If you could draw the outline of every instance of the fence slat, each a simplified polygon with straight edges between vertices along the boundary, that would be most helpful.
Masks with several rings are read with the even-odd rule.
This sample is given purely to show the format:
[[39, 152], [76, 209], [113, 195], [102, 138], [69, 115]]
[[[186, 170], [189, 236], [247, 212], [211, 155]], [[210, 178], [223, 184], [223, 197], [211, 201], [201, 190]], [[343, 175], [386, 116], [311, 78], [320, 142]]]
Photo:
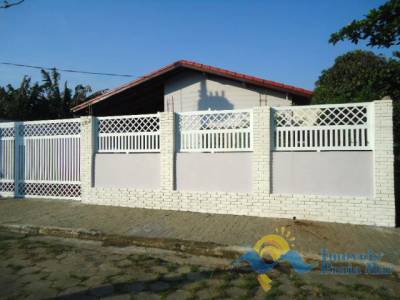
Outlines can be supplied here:
[[325, 105], [278, 107], [273, 108], [274, 136], [275, 136], [274, 151], [319, 150], [372, 150], [372, 144], [368, 142], [368, 138], [373, 130], [371, 118], [370, 118], [373, 107], [373, 103], [357, 103], [353, 104]]
[[97, 146], [97, 152], [101, 153], [108, 152], [159, 152], [159, 114], [150, 114], [148, 115], [116, 116], [117, 117], [98, 117], [98, 130], [97, 137], [98, 141]]

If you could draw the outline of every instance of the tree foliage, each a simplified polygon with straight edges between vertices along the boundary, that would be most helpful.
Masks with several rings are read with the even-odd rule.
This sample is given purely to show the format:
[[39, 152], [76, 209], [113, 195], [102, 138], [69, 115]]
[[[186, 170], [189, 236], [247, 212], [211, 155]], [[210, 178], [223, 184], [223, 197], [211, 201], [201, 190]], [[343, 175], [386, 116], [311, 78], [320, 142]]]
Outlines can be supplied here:
[[354, 20], [348, 25], [344, 27], [337, 32], [332, 34], [329, 41], [330, 43], [335, 44], [340, 41], [347, 39], [356, 44], [361, 40], [368, 40], [368, 46], [389, 47], [396, 45], [400, 45], [400, 0], [390, 0], [377, 9], [372, 9], [364, 19], [358, 20]]
[[356, 50], [345, 54], [336, 58], [333, 66], [327, 70], [323, 70], [321, 75], [316, 83], [316, 86], [313, 97], [313, 103], [333, 103], [356, 102], [363, 102], [381, 99], [385, 96], [389, 96], [398, 103], [400, 100], [400, 61], [395, 58], [387, 58], [369, 51]]
[[60, 74], [55, 70], [49, 72], [41, 70], [43, 79], [41, 84], [32, 82], [30, 77], [26, 76], [23, 79], [19, 87], [15, 89], [11, 84], [4, 87], [0, 87], [0, 118], [10, 120], [30, 120], [51, 119], [66, 118], [71, 117], [70, 107], [84, 101], [87, 95], [91, 90], [90, 86], [77, 85], [72, 91], [68, 86], [67, 81], [60, 88]]
[[0, 5], [0, 9], [5, 9], [9, 8], [13, 6], [19, 5], [24, 2], [24, 0], [20, 0], [15, 2], [10, 2], [6, 0], [4, 0], [2, 4]]

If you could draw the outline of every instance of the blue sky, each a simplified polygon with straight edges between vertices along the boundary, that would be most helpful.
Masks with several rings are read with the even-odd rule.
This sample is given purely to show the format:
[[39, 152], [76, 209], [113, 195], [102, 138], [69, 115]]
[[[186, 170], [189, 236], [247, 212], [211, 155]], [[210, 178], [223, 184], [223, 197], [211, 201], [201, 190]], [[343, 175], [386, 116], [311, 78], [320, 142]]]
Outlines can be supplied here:
[[[161, 0], [157, 1], [101, 0], [26, 0], [22, 5], [0, 10], [0, 61], [100, 72], [112, 72], [140, 76], [177, 60], [187, 59], [306, 88], [312, 89], [322, 70], [331, 66], [337, 56], [354, 49], [365, 49], [365, 46], [343, 42], [334, 46], [328, 43], [329, 35], [356, 18], [360, 18], [372, 8], [377, 7], [385, 2], [372, 0], [334, 0], [226, 1], [189, 1]], [[115, 87], [130, 80], [129, 78], [118, 78], [62, 73], [62, 80], [67, 80], [71, 86], [79, 83], [91, 85], [94, 90]], [[0, 65], [0, 85], [11, 84], [18, 85], [25, 74], [30, 75], [35, 80], [41, 80], [39, 71]], [[376, 49], [375, 52], [390, 55], [393, 50]]]

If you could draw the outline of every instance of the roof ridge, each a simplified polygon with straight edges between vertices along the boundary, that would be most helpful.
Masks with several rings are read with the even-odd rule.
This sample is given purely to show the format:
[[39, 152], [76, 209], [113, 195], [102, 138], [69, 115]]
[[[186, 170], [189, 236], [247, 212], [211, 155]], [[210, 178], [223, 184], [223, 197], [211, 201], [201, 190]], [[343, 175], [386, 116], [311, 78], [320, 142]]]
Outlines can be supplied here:
[[201, 71], [212, 73], [216, 75], [223, 76], [233, 79], [240, 80], [244, 80], [252, 84], [263, 86], [267, 88], [274, 89], [285, 90], [290, 93], [297, 94], [301, 96], [308, 97], [312, 95], [313, 91], [282, 83], [265, 79], [251, 75], [244, 74], [221, 68], [196, 62], [196, 61], [182, 59], [174, 62], [131, 81], [113, 89], [111, 89], [105, 93], [71, 108], [74, 112], [104, 100], [111, 96], [142, 83], [153, 78], [173, 70], [178, 67], [184, 67]]

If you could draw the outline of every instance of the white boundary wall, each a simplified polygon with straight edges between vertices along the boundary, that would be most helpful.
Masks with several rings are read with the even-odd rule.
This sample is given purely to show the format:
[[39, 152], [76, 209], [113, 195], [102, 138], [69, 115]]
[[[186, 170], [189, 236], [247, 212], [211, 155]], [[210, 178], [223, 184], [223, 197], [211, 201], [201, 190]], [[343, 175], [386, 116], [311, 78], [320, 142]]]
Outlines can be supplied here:
[[[85, 117], [78, 119], [8, 123], [0, 124], [0, 187], [2, 196], [19, 196], [78, 199], [82, 195], [82, 202], [110, 205], [229, 214], [290, 218], [385, 226], [395, 226], [394, 171], [392, 109], [392, 100], [380, 100], [372, 103], [360, 104], [283, 108], [257, 107], [252, 110], [184, 113], [177, 117], [173, 112], [150, 115], [99, 118]], [[344, 192], [345, 196], [297, 194], [274, 194], [272, 189], [273, 175], [272, 169], [273, 151], [300, 151], [333, 150], [337, 151], [362, 150], [372, 153], [373, 178], [362, 182], [372, 182], [373, 188], [363, 197], [349, 196], [353, 191]], [[186, 155], [201, 156], [213, 165], [212, 158], [227, 156], [215, 163], [216, 171], [229, 172], [224, 159], [230, 155], [244, 158], [246, 171], [231, 180], [237, 189], [229, 189], [229, 176], [221, 183], [228, 192], [208, 191], [189, 191], [184, 189], [196, 189], [196, 178], [175, 178], [183, 175], [176, 168], [176, 149]], [[126, 187], [112, 187], [112, 182], [105, 177], [100, 185], [95, 185], [95, 153], [118, 153], [122, 156], [129, 154], [136, 165], [148, 166], [140, 153], [145, 151], [153, 165], [143, 178], [137, 176], [136, 183], [131, 185], [128, 180], [138, 173], [118, 174], [124, 177]], [[239, 189], [234, 180], [246, 180], [245, 187]], [[213, 190], [217, 189], [205, 180], [202, 184]], [[120, 164], [125, 165], [127, 157], [123, 157]], [[107, 171], [110, 159], [103, 169]], [[315, 192], [305, 192], [323, 194], [327, 191]], [[280, 117], [275, 116], [277, 111], [281, 113]], [[211, 152], [207, 153], [192, 153], [188, 152]], [[190, 171], [190, 165], [184, 168]], [[114, 183], [121, 184], [121, 179]], [[208, 176], [203, 172], [200, 176]]]
[[160, 189], [154, 190], [148, 190], [128, 188], [94, 188], [93, 167], [95, 143], [95, 137], [94, 122], [92, 117], [82, 117], [82, 145], [81, 160], [82, 202], [88, 203], [119, 206], [188, 211], [224, 214], [230, 214], [269, 217], [290, 218], [347, 223], [395, 227], [394, 175], [393, 168], [393, 149], [392, 104], [391, 100], [380, 100], [373, 103], [374, 108], [370, 113], [374, 134], [371, 142], [375, 145], [374, 152], [374, 197], [323, 196], [315, 195], [297, 195], [291, 194], [283, 195], [271, 194], [271, 152], [272, 148], [271, 123], [271, 107], [265, 107], [253, 108], [253, 121], [252, 189], [251, 193], [175, 191], [175, 117], [173, 113], [160, 113]]

